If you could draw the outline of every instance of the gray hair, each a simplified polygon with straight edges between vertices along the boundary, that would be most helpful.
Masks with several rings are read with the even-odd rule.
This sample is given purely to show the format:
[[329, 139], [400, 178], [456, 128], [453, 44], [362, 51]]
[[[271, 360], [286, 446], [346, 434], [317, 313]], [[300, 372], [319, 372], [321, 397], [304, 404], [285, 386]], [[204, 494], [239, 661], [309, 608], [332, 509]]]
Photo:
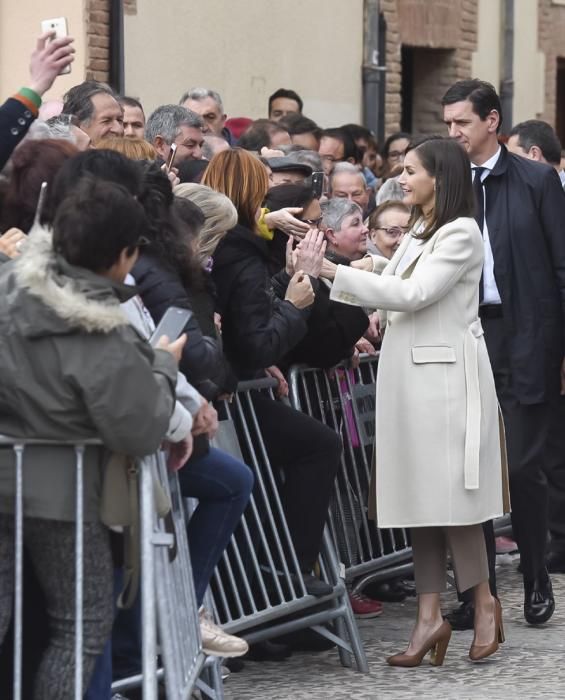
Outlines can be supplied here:
[[94, 114], [94, 106], [91, 98], [98, 94], [107, 94], [117, 100], [117, 96], [111, 88], [107, 84], [92, 80], [88, 80], [73, 87], [63, 96], [64, 104], [62, 114], [68, 114], [76, 116], [80, 124], [88, 125]]
[[157, 136], [161, 136], [165, 142], [169, 145], [173, 143], [180, 132], [180, 127], [184, 126], [196, 128], [202, 128], [204, 124], [199, 115], [181, 106], [169, 104], [160, 106], [152, 113], [147, 121], [145, 131], [145, 139], [153, 145]]
[[389, 178], [380, 188], [377, 193], [376, 200], [377, 206], [386, 201], [394, 200], [395, 201], [402, 201], [405, 195], [401, 187], [396, 178]]
[[37, 140], [50, 139], [65, 140], [75, 144], [76, 140], [71, 130], [71, 115], [58, 115], [60, 116], [50, 118], [48, 121], [37, 120], [31, 125], [26, 136], [26, 140]]
[[322, 223], [322, 228], [326, 229], [330, 229], [336, 232], [339, 232], [345, 218], [357, 214], [362, 215], [362, 210], [356, 203], [345, 198], [334, 198], [322, 203], [321, 204], [322, 214], [323, 218]]
[[205, 218], [205, 223], [201, 230], [196, 243], [197, 248], [196, 253], [198, 259], [202, 264], [213, 255], [218, 245], [229, 230], [235, 227], [238, 221], [238, 216], [236, 208], [228, 197], [204, 185], [193, 183], [178, 184], [174, 189], [175, 196], [188, 199], [200, 208]]
[[321, 158], [318, 152], [310, 150], [301, 150], [299, 151], [293, 152], [293, 158], [296, 162], [308, 165], [311, 167], [313, 172], [318, 172], [323, 171], [323, 166]]
[[220, 136], [208, 133], [204, 135], [204, 143], [202, 147], [202, 156], [207, 160], [211, 160], [214, 155], [221, 150], [225, 150], [225, 146], [230, 147], [226, 139]]
[[224, 109], [222, 99], [218, 92], [205, 88], [198, 87], [196, 88], [192, 88], [183, 94], [179, 102], [181, 106], [188, 99], [199, 101], [209, 98], [213, 99], [222, 113]]
[[335, 166], [329, 179], [329, 188], [330, 194], [333, 190], [333, 185], [334, 179], [337, 175], [342, 174], [346, 174], [355, 175], [361, 178], [364, 188], [368, 186], [364, 174], [356, 166], [351, 163], [347, 162], [338, 162]]

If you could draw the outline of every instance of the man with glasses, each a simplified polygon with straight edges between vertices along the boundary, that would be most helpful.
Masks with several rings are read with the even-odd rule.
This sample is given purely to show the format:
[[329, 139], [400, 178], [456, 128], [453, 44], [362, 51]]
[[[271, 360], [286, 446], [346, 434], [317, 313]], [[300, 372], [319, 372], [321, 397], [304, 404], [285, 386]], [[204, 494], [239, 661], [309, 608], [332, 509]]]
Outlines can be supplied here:
[[362, 153], [349, 133], [340, 128], [331, 128], [323, 131], [321, 138], [319, 152], [326, 176], [330, 176], [332, 173], [336, 164], [345, 161], [361, 167]]

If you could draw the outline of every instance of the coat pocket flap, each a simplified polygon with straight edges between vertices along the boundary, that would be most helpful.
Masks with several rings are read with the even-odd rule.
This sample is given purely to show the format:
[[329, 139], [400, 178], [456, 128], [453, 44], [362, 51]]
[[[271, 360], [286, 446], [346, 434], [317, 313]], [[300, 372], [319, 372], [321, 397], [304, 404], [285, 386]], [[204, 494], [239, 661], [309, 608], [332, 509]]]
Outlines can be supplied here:
[[455, 363], [456, 361], [455, 349], [450, 346], [416, 346], [412, 348], [412, 359], [415, 364], [436, 363]]

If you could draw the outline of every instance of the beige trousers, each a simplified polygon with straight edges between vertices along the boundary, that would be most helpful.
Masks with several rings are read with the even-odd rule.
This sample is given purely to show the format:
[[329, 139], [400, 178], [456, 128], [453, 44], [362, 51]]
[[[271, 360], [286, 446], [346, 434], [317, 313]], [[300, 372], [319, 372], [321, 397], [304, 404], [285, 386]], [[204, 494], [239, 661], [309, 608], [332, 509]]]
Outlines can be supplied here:
[[424, 527], [412, 528], [411, 532], [416, 588], [418, 594], [443, 592], [446, 588], [447, 549], [449, 549], [458, 590], [462, 592], [488, 580], [489, 576], [486, 548], [482, 524], [466, 526]]

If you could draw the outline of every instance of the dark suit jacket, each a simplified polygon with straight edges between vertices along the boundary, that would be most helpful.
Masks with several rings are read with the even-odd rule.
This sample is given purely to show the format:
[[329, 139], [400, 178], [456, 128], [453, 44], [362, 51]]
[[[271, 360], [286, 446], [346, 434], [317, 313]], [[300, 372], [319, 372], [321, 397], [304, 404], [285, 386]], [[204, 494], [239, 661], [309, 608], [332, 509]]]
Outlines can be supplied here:
[[20, 101], [10, 97], [4, 104], [0, 106], [0, 171], [4, 167], [18, 143], [22, 140], [35, 118], [31, 111]]
[[564, 354], [565, 340], [565, 195], [558, 176], [553, 168], [510, 153], [502, 145], [502, 151], [496, 166], [484, 182], [486, 193], [486, 218], [494, 259], [494, 274], [502, 301], [504, 326], [508, 338], [513, 387], [520, 402], [530, 404], [543, 402], [559, 390], [559, 367]]

